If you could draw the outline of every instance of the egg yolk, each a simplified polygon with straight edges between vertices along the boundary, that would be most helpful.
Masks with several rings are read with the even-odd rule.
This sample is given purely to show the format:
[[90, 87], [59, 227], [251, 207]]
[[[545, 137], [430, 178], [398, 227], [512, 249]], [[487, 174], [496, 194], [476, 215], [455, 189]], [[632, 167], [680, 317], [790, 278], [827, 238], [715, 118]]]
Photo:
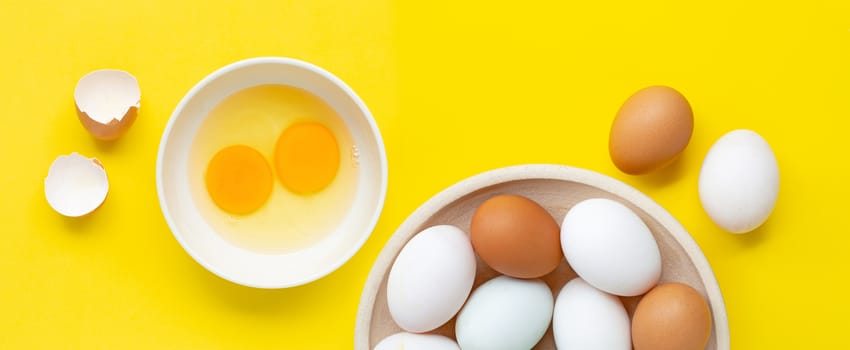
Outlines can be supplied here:
[[311, 122], [301, 122], [293, 125], [284, 130], [276, 143], [274, 159], [275, 169], [282, 184], [291, 191], [298, 194], [308, 194], [317, 192], [328, 186], [335, 177], [339, 167], [340, 159], [339, 145], [332, 132], [325, 126], [319, 123]]
[[230, 213], [243, 215], [248, 214], [260, 208], [271, 195], [273, 184], [273, 176], [269, 165], [261, 153], [255, 149], [244, 145], [234, 145], [225, 148], [216, 153], [208, 165], [206, 176], [206, 183], [207, 189], [214, 203], [223, 210]]

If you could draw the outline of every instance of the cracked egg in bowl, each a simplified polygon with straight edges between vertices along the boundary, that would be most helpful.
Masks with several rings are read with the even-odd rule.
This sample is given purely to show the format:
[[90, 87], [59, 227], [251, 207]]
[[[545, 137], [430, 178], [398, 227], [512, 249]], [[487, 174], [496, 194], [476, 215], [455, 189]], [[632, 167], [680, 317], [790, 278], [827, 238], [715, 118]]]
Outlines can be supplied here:
[[351, 88], [332, 74], [314, 65], [294, 59], [269, 57], [244, 60], [224, 67], [208, 76], [189, 91], [174, 111], [162, 136], [157, 162], [157, 186], [162, 212], [175, 238], [197, 262], [213, 273], [232, 282], [257, 288], [281, 288], [304, 284], [327, 275], [346, 262], [362, 245], [371, 233], [382, 209], [387, 185], [386, 157], [380, 133], [367, 107]]

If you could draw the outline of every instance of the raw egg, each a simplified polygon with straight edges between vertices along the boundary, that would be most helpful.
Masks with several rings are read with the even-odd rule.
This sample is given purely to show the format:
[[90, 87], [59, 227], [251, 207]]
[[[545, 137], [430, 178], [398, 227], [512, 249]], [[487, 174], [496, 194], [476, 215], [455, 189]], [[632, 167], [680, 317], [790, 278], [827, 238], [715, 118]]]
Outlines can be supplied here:
[[281, 135], [276, 144], [275, 151], [275, 165], [278, 176], [283, 185], [293, 192], [301, 194], [307, 194], [316, 192], [327, 186], [335, 177], [339, 167], [340, 155], [338, 142], [331, 131], [324, 125], [314, 122], [305, 122], [295, 124], [287, 128]]
[[279, 253], [296, 251], [321, 242], [340, 227], [357, 194], [359, 172], [354, 140], [346, 124], [332, 106], [319, 97], [303, 89], [284, 85], [259, 85], [235, 92], [210, 110], [197, 130], [189, 153], [188, 180], [195, 205], [207, 224], [224, 239], [241, 248], [264, 253]]
[[662, 167], [672, 162], [687, 147], [693, 131], [694, 121], [691, 106], [682, 94], [672, 88], [664, 86], [652, 86], [639, 91], [627, 99], [618, 112], [612, 124], [609, 141], [609, 153], [614, 164], [622, 171], [629, 174], [643, 174]]
[[687, 285], [679, 283], [666, 283], [655, 287], [642, 298], [635, 311], [632, 322], [632, 338], [635, 350], [699, 350], [704, 349], [709, 339], [711, 328], [711, 315], [708, 305], [703, 297], [694, 289]]
[[543, 207], [528, 198], [516, 195], [498, 195], [487, 200], [478, 207], [473, 215], [470, 226], [470, 235], [475, 252], [490, 266], [495, 270], [506, 275], [519, 278], [538, 278], [554, 270], [559, 264], [563, 256], [560, 241], [560, 230], [557, 222]]
[[244, 145], [234, 145], [225, 148], [218, 152], [211, 160], [206, 174], [206, 185], [211, 198], [221, 209], [234, 214], [247, 214], [256, 210], [266, 202], [272, 192], [273, 178], [271, 170], [262, 154], [255, 149]]

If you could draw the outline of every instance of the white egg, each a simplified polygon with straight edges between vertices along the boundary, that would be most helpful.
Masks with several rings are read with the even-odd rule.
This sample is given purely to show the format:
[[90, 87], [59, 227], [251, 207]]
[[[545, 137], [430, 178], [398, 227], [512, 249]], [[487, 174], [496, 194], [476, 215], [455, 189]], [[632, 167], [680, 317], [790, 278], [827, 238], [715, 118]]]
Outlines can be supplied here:
[[499, 276], [479, 286], [472, 294], [456, 320], [456, 337], [461, 348], [465, 350], [498, 350], [531, 349], [543, 336], [548, 328], [552, 318], [554, 301], [551, 291], [545, 283], [539, 280], [526, 280], [503, 276]]
[[416, 334], [404, 332], [400, 332], [387, 337], [377, 344], [373, 350], [461, 350], [455, 341], [445, 336], [430, 334]]
[[731, 233], [745, 233], [753, 230], [765, 222], [775, 206], [779, 189], [779, 173], [777, 161], [768, 143], [758, 134], [749, 130], [735, 130], [726, 134], [716, 141], [704, 159], [699, 177], [699, 194], [703, 207], [714, 223]]
[[605, 350], [631, 350], [631, 338], [629, 317], [622, 303], [617, 297], [599, 290], [590, 285], [580, 278], [575, 278], [566, 284], [559, 293], [555, 303], [553, 322], [553, 330], [556, 346], [560, 349]]
[[641, 218], [624, 205], [609, 199], [596, 198], [583, 201], [571, 208], [565, 217], [561, 229], [561, 242], [565, 257], [576, 273], [591, 285], [608, 293], [624, 296], [633, 296], [643, 294], [657, 284], [661, 274], [661, 256], [656, 242], [650, 231]]
[[476, 262], [473, 249], [467, 234], [459, 228], [449, 225], [438, 225], [426, 229], [414, 236], [399, 253], [389, 273], [387, 284], [387, 300], [390, 313], [396, 324], [406, 331], [418, 333], [431, 331], [445, 323], [455, 315], [465, 302], [472, 288], [476, 269]]

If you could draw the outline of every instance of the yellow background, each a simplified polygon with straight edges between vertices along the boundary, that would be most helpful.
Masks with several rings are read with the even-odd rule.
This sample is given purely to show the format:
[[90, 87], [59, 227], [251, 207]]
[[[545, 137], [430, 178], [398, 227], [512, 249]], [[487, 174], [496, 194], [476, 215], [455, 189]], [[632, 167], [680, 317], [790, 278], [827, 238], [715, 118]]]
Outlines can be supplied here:
[[[482, 171], [522, 163], [556, 163], [588, 168], [619, 178], [650, 195], [679, 219], [700, 245], [718, 277], [727, 305], [734, 349], [849, 348], [847, 284], [850, 273], [848, 220], [850, 125], [850, 1], [816, 1], [747, 3], [742, 1], [506, 2], [422, 1], [107, 1], [0, 1], [0, 126], [2, 239], [0, 246], [0, 348], [5, 349], [346, 349], [351, 347], [360, 291], [374, 259], [392, 232], [416, 207], [447, 186]], [[182, 95], [207, 74], [238, 59], [268, 55], [296, 57], [323, 66], [350, 84], [371, 108], [386, 141], [390, 180], [385, 210], [374, 233], [357, 255], [336, 272], [310, 285], [284, 290], [254, 290], [222, 281], [196, 264], [176, 243], [160, 214], [155, 189], [155, 159], [161, 131]], [[701, 161], [714, 139], [735, 128], [755, 129], [770, 142], [780, 164], [781, 190], [774, 214], [763, 228], [742, 237], [716, 229], [699, 206], [696, 184]], [[640, 87], [665, 83], [680, 90], [692, 103], [696, 120], [695, 134], [683, 157], [666, 170], [640, 178], [619, 173], [607, 157], [607, 138], [612, 117], [625, 98]], [[122, 139], [110, 144], [94, 142], [76, 119], [72, 96], [77, 79], [100, 67], [125, 69], [139, 78], [143, 103], [136, 123]], [[89, 218], [67, 220], [51, 210], [43, 197], [43, 179], [53, 158], [75, 151], [104, 161], [112, 187], [104, 206]]]

